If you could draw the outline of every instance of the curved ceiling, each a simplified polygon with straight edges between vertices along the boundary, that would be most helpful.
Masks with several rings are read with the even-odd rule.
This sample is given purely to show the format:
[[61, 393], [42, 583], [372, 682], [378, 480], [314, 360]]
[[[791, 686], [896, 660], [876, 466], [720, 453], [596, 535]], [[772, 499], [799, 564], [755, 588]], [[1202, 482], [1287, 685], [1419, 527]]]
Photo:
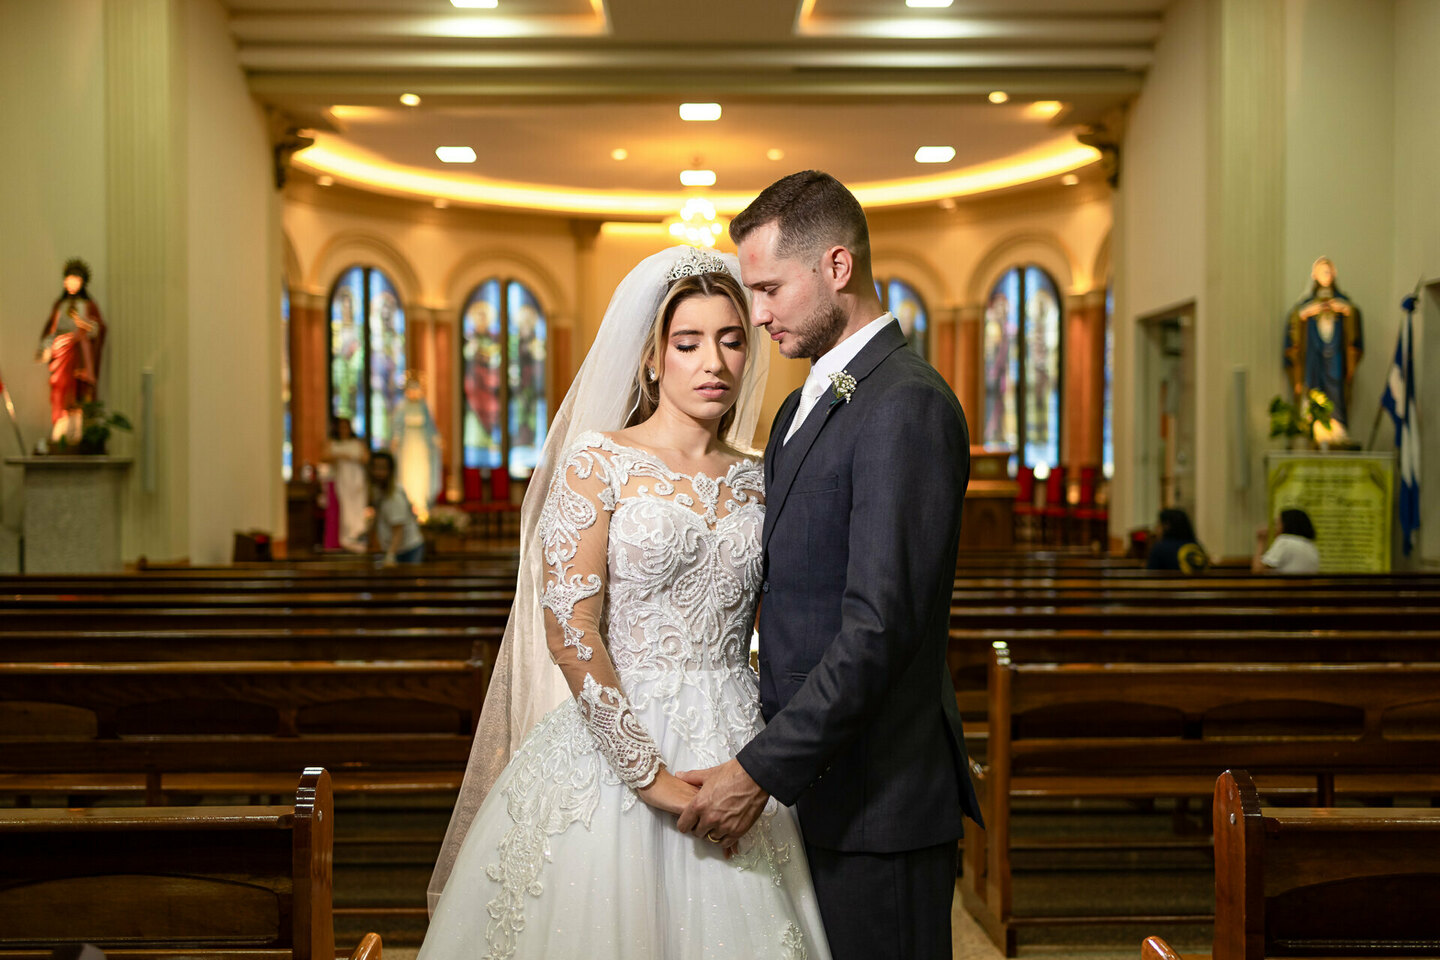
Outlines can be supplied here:
[[[447, 0], [229, 0], [231, 27], [253, 92], [292, 126], [314, 131], [316, 146], [294, 157], [300, 167], [375, 191], [588, 216], [660, 217], [694, 192], [679, 185], [679, 171], [697, 166], [716, 171], [716, 184], [706, 192], [724, 212], [791, 170], [818, 167], [836, 174], [874, 206], [927, 202], [1052, 177], [1091, 163], [1099, 154], [1074, 140], [1075, 128], [1096, 122], [1135, 93], [1159, 32], [1165, 0], [957, 0], [945, 10], [910, 10], [897, 0], [502, 0], [494, 10], [458, 10]], [[724, 115], [714, 123], [685, 122], [677, 114], [680, 101], [721, 102]], [[474, 164], [442, 164], [433, 151], [441, 145], [473, 147]], [[918, 164], [916, 148], [948, 144], [957, 152], [947, 164]], [[993, 89], [1010, 93], [1005, 105], [987, 102]], [[402, 92], [421, 96], [418, 107], [400, 106]], [[1034, 101], [1059, 101], [1061, 109], [1036, 110]]]

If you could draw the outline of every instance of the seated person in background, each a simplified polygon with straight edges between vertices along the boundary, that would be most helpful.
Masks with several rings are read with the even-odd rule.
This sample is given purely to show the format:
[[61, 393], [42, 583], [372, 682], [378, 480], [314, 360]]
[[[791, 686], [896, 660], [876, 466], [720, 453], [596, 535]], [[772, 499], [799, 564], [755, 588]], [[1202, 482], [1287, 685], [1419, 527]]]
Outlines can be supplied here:
[[1147, 569], [1177, 571], [1187, 574], [1201, 573], [1209, 566], [1209, 558], [1196, 540], [1188, 514], [1183, 510], [1175, 508], [1166, 508], [1159, 513], [1159, 538], [1151, 543], [1147, 560]]
[[369, 466], [376, 538], [384, 554], [384, 566], [393, 566], [398, 563], [417, 564], [423, 560], [424, 541], [411, 505], [404, 491], [396, 481], [395, 458], [389, 452], [379, 451], [371, 456]]
[[1274, 528], [1258, 530], [1256, 551], [1252, 563], [1252, 571], [1259, 573], [1268, 572], [1301, 575], [1312, 575], [1319, 572], [1320, 561], [1313, 524], [1305, 511], [1298, 509], [1285, 509], [1279, 515], [1280, 533], [1269, 543]]

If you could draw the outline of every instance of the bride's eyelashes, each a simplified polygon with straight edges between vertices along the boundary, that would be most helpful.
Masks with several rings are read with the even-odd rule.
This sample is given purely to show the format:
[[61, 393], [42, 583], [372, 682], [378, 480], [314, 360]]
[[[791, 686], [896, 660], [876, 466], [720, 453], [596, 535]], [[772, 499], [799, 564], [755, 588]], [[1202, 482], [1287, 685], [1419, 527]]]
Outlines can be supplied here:
[[[673, 345], [677, 351], [684, 353], [689, 353], [695, 351], [701, 345], [698, 343], [677, 343]], [[744, 340], [736, 340], [734, 341], [722, 341], [721, 345], [732, 350], [742, 350], [745, 346]]]

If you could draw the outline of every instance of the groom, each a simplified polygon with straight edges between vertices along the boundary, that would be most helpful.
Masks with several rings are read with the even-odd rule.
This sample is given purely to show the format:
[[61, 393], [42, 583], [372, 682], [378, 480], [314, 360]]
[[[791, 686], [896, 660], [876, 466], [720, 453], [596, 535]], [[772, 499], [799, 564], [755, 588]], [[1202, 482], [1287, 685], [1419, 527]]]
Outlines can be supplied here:
[[961, 408], [945, 380], [910, 348], [896, 319], [881, 308], [872, 274], [867, 223], [859, 203], [839, 180], [808, 170], [775, 182], [731, 223], [744, 283], [753, 292], [752, 323], [766, 328], [784, 356], [812, 361], [804, 387], [785, 399], [767, 445], [763, 583], [759, 621], [761, 707], [768, 725], [733, 761], [683, 776], [701, 789], [680, 819], [679, 827], [729, 847], [752, 825], [770, 795], [797, 808], [822, 916], [836, 959], [951, 957], [950, 911], [964, 814], [979, 819], [946, 652], [962, 502], [968, 479], [969, 435]]

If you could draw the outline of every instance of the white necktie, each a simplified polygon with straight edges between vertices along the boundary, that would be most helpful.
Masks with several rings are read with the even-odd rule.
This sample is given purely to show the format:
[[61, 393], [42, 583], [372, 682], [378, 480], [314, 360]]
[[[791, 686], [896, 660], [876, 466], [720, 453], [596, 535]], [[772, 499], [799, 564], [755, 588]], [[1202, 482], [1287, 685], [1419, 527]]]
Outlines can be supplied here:
[[784, 443], [788, 443], [803, 423], [817, 402], [824, 394], [829, 387], [828, 380], [813, 380], [808, 378], [802, 388], [800, 400], [788, 431], [784, 439]]

